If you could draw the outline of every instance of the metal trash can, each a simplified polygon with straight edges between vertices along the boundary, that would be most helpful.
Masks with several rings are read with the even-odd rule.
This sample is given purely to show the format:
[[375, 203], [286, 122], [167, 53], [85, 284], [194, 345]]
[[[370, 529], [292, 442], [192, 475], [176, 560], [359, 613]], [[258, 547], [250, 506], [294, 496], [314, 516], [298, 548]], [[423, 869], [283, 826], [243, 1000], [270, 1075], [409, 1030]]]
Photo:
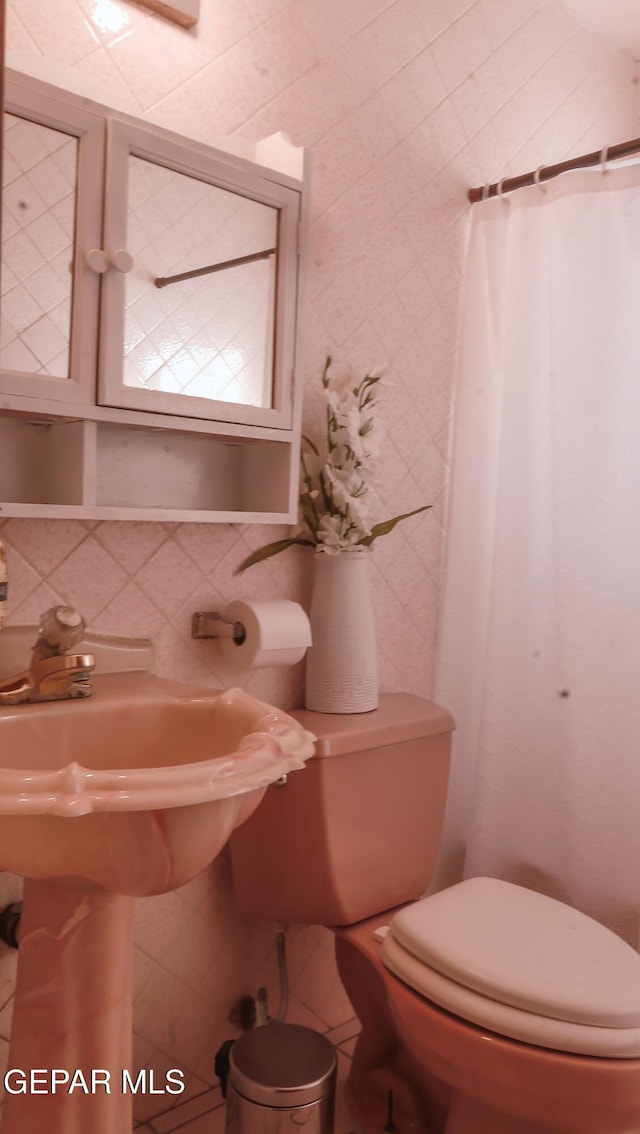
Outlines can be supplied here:
[[241, 1036], [231, 1047], [227, 1093], [226, 1134], [291, 1134], [303, 1126], [305, 1134], [333, 1134], [337, 1058], [333, 1046], [324, 1036], [308, 1028], [297, 1025], [272, 1022], [255, 1028]]

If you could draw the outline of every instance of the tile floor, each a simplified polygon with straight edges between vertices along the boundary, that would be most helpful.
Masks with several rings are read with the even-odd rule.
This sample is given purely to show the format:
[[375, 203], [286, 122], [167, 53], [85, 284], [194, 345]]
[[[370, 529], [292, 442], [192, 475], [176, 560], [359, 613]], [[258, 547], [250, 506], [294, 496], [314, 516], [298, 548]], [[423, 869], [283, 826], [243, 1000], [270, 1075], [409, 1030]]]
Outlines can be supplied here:
[[[141, 1124], [135, 1125], [135, 1134], [189, 1134], [224, 1134], [225, 1124], [225, 1105], [218, 1085], [194, 1094], [189, 1098], [175, 1103], [172, 1107]], [[338, 1073], [335, 1126], [334, 1134], [358, 1134], [350, 1118], [344, 1098], [343, 1086], [348, 1072], [349, 1064], [359, 1029], [359, 1021], [354, 1018], [325, 1033], [336, 1049], [338, 1060]]]

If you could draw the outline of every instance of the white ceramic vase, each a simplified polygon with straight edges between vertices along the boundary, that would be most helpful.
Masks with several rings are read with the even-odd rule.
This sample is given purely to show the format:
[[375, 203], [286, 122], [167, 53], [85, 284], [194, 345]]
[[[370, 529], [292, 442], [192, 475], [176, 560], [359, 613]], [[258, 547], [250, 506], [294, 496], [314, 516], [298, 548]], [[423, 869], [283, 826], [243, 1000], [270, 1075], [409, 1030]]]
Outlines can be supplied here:
[[318, 550], [314, 556], [314, 574], [310, 616], [312, 644], [307, 653], [305, 705], [307, 709], [327, 713], [357, 713], [370, 711], [378, 707], [377, 659], [374, 622], [369, 583], [369, 552], [365, 550], [345, 550], [334, 556]]

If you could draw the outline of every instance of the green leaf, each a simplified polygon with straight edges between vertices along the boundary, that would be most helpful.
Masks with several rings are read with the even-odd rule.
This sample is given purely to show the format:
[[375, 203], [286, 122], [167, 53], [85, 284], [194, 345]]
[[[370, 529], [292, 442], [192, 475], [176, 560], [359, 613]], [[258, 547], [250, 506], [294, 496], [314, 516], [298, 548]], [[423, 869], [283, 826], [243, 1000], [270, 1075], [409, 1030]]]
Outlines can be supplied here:
[[325, 482], [325, 478], [324, 469], [320, 473], [318, 479], [325, 512], [329, 514], [332, 514], [334, 510], [331, 496], [330, 487], [328, 488]]
[[376, 538], [389, 533], [401, 521], [431, 508], [433, 505], [426, 505], [383, 522], [374, 525], [369, 535], [359, 542], [365, 546], [370, 546]]
[[302, 493], [299, 498], [299, 508], [304, 520], [312, 532], [317, 532], [320, 521], [314, 502], [309, 493]]
[[250, 567], [285, 550], [292, 545], [316, 546], [313, 540], [300, 537], [289, 537], [269, 544], [259, 549], [247, 557], [236, 569], [234, 574], [238, 574], [243, 572]]
[[315, 455], [319, 456], [319, 451], [317, 447], [314, 443], [308, 436], [303, 434], [302, 439], [309, 447]]

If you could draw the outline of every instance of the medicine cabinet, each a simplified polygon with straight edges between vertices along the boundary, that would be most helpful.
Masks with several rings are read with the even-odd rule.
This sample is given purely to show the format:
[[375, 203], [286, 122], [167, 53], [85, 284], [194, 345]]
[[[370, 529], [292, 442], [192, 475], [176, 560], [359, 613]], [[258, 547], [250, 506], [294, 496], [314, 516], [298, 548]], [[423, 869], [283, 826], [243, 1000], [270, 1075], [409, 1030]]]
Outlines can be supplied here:
[[248, 145], [229, 138], [226, 149], [193, 140], [37, 77], [6, 68], [3, 156], [0, 370], [0, 516], [213, 520], [285, 523], [296, 519], [301, 393], [297, 372], [306, 196], [305, 155], [277, 137], [256, 145], [258, 161], [237, 152]]

